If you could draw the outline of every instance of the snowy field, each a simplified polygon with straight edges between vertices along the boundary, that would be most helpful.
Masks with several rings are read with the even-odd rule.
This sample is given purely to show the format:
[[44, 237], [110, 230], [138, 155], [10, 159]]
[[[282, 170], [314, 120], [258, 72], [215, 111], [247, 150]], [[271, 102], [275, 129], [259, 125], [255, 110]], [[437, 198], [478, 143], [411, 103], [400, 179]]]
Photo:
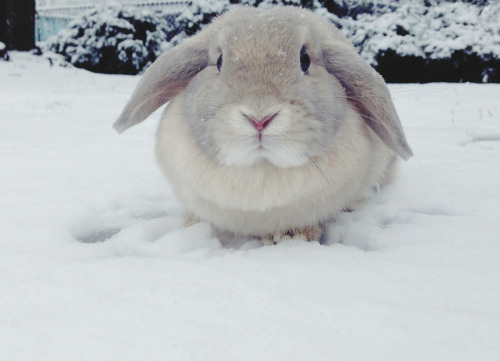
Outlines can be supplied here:
[[355, 212], [344, 214], [330, 228], [326, 245], [292, 240], [265, 247], [255, 241], [220, 244], [205, 223], [181, 230], [182, 209], [155, 163], [153, 145], [159, 113], [119, 137], [111, 126], [140, 78], [136, 77], [101, 75], [70, 68], [50, 67], [46, 60], [12, 52], [12, 62], [0, 62], [0, 357], [4, 361], [63, 360], [375, 360], [380, 361], [427, 360], [500, 360], [500, 85], [452, 84], [390, 85], [393, 96], [415, 156], [401, 165], [399, 178]]

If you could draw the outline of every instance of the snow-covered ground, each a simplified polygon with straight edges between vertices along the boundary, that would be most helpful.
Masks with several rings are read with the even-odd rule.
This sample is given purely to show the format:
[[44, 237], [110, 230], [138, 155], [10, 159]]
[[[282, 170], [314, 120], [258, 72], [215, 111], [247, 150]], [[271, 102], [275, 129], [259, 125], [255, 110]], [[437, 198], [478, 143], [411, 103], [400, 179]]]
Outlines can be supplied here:
[[356, 360], [499, 360], [500, 345], [500, 85], [452, 84], [394, 85], [390, 87], [415, 157], [400, 165], [400, 178], [355, 212], [343, 214], [329, 229], [327, 245], [291, 240], [265, 247], [254, 241], [222, 244], [211, 236], [209, 225], [199, 224], [184, 230], [180, 228], [182, 208], [154, 162], [154, 133], [160, 113], [119, 137], [111, 126], [140, 78], [136, 77], [101, 75], [71, 68], [50, 67], [45, 60], [11, 52], [12, 62], [0, 62], [0, 359], [5, 360]]

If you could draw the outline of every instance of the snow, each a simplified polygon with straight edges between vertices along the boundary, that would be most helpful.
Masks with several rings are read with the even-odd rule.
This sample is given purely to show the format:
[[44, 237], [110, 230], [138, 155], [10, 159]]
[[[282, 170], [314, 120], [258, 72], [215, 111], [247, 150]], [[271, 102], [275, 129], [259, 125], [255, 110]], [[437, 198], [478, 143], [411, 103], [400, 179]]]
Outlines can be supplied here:
[[182, 208], [156, 164], [153, 156], [154, 136], [160, 112], [119, 137], [111, 126], [138, 82], [138, 77], [97, 74], [74, 68], [51, 67], [45, 59], [12, 51], [12, 62], [0, 62], [0, 349], [4, 360], [417, 360], [498, 360], [500, 349], [500, 181], [500, 84], [464, 84], [390, 85], [391, 90], [415, 157], [401, 164], [399, 178], [354, 212], [343, 214], [330, 228], [326, 245], [289, 240], [274, 246], [264, 246], [255, 241], [214, 239], [209, 226], [203, 223], [181, 230]]

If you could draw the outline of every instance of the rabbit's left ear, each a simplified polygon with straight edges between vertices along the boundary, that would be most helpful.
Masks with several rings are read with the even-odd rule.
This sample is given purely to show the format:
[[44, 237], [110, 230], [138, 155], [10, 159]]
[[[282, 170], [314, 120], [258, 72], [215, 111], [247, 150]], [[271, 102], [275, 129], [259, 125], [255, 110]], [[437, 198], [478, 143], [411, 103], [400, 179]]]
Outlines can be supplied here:
[[188, 39], [159, 57], [147, 70], [139, 82], [134, 92], [117, 120], [113, 125], [117, 132], [121, 133], [130, 127], [141, 122], [162, 105], [173, 98], [185, 88], [193, 76], [206, 67], [208, 62], [208, 54], [206, 36], [208, 32], [205, 31]]
[[360, 57], [352, 46], [336, 41], [322, 43], [322, 54], [326, 70], [337, 78], [344, 88], [349, 101], [354, 105], [364, 120], [375, 132], [389, 148], [405, 160], [413, 155], [412, 151], [407, 143], [399, 118], [393, 105], [389, 91], [382, 77], [365, 61]]

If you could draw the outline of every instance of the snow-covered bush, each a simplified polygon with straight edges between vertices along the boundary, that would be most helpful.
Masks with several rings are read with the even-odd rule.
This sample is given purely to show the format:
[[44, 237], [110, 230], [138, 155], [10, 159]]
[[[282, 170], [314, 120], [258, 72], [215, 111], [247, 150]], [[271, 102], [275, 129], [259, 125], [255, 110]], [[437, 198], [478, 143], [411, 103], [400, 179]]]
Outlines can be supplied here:
[[70, 25], [55, 36], [48, 39], [45, 46], [50, 50], [65, 56], [66, 60], [76, 66], [97, 72], [108, 73], [137, 74], [166, 50], [169, 46], [168, 42], [176, 33], [175, 27], [162, 17], [150, 12], [139, 11], [127, 8], [109, 7], [95, 10], [74, 20]]
[[[395, 11], [399, 5], [399, 0], [377, 0], [373, 1], [359, 0], [320, 0], [319, 6], [324, 8], [330, 13], [340, 18], [347, 17], [356, 19], [359, 14], [366, 14], [377, 15], [383, 13]], [[318, 0], [314, 0], [313, 7], [318, 7]]]
[[0, 42], [0, 59], [2, 59], [7, 61], [9, 60], [9, 56], [7, 50], [7, 45], [2, 42]]
[[204, 27], [216, 16], [236, 6], [244, 5], [265, 8], [281, 5], [292, 5], [310, 8], [339, 27], [344, 34], [358, 47], [360, 54], [390, 82], [466, 81], [483, 82], [500, 82], [500, 3], [486, 0], [378, 0], [374, 1], [354, 0], [202, 0], [190, 2], [179, 14], [168, 15], [123, 7], [102, 8], [77, 19], [66, 29], [47, 41], [47, 48], [64, 56], [67, 60], [76, 66], [99, 72], [135, 74], [142, 71], [163, 52], [178, 44]]
[[370, 62], [388, 81], [395, 82], [462, 81], [487, 82], [500, 82], [500, 3], [480, 7], [470, 4], [445, 2], [432, 6], [425, 6], [424, 2], [412, 2], [401, 6], [394, 11], [374, 16], [366, 14], [359, 15], [356, 20], [347, 17], [338, 20], [344, 34], [359, 48], [361, 56]]

